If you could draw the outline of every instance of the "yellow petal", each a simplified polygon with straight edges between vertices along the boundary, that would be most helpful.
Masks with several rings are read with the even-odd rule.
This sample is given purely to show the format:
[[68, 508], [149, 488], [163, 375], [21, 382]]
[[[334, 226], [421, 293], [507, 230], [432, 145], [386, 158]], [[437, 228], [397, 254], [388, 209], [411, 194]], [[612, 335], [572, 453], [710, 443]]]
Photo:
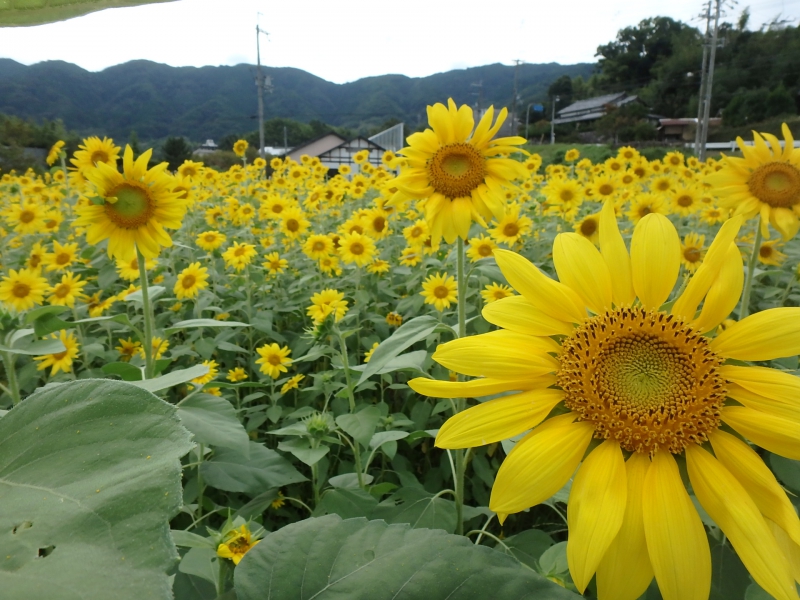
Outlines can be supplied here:
[[751, 366], [747, 367], [731, 365], [723, 365], [720, 370], [721, 376], [736, 385], [732, 389], [741, 388], [750, 393], [743, 403], [757, 402], [759, 404], [750, 407], [762, 411], [800, 420], [800, 404], [797, 400], [800, 396], [800, 378], [794, 375], [771, 368]]
[[756, 452], [749, 446], [734, 436], [718, 429], [709, 436], [716, 457], [747, 491], [761, 513], [781, 526], [796, 543], [800, 544], [800, 521], [787, 495], [770, 470]]
[[549, 419], [523, 439], [519, 441], [499, 469], [492, 491], [489, 505], [492, 512], [509, 514], [519, 512], [546, 500], [558, 491], [570, 478], [579, 464], [594, 433], [594, 427], [585, 422], [572, 423], [576, 415], [569, 414]]
[[549, 355], [548, 352], [557, 352], [559, 348], [558, 344], [549, 338], [527, 336], [504, 330], [500, 330], [484, 334], [462, 338], [440, 345], [431, 357], [440, 364], [456, 372], [476, 377], [487, 377], [518, 380], [530, 377], [536, 377], [553, 372], [558, 368], [558, 361]]
[[744, 273], [741, 253], [734, 243], [729, 245], [725, 260], [714, 282], [708, 292], [700, 316], [693, 322], [693, 326], [702, 333], [715, 329], [731, 313], [738, 303], [743, 289]]
[[560, 281], [575, 291], [581, 298], [584, 304], [596, 314], [611, 308], [612, 296], [611, 278], [606, 264], [597, 248], [586, 238], [576, 233], [563, 233], [556, 236], [553, 246], [553, 260]]
[[613, 301], [618, 306], [628, 306], [632, 304], [635, 298], [635, 293], [632, 281], [631, 260], [618, 226], [615, 214], [613, 200], [606, 200], [600, 215], [599, 232], [599, 242], [601, 254], [607, 265], [611, 277]]
[[603, 600], [636, 600], [645, 592], [653, 578], [653, 570], [647, 550], [642, 512], [642, 497], [644, 480], [651, 461], [646, 454], [633, 453], [626, 463], [627, 492], [625, 513], [619, 533], [606, 552], [597, 569], [597, 579], [598, 599]]
[[754, 392], [735, 383], [729, 383], [727, 387], [727, 396], [750, 408], [761, 412], [779, 417], [785, 418], [791, 421], [800, 422], [800, 405], [795, 398], [783, 397], [785, 398], [776, 399], [761, 395]]
[[792, 540], [789, 536], [780, 526], [768, 519], [766, 519], [767, 524], [775, 537], [776, 541], [782, 552], [789, 562], [790, 567], [795, 581], [800, 582], [800, 546]]
[[571, 288], [548, 277], [529, 261], [517, 253], [501, 249], [495, 249], [494, 256], [499, 267], [511, 286], [525, 297], [535, 308], [556, 319], [572, 323], [580, 323], [587, 317], [583, 301]]
[[506, 396], [488, 401], [458, 413], [448, 419], [439, 430], [435, 445], [441, 448], [465, 448], [484, 445], [513, 437], [540, 424], [549, 413], [564, 397], [564, 391], [553, 389], [540, 389]]
[[800, 307], [783, 307], [770, 309], [751, 315], [729, 327], [710, 342], [709, 348], [721, 356], [746, 361], [762, 361], [791, 356], [800, 355]]
[[796, 460], [800, 460], [800, 423], [784, 418], [759, 411], [743, 406], [724, 406], [721, 415], [722, 420], [742, 435], [757, 445], [782, 456]]
[[644, 308], [654, 310], [658, 309], [668, 298], [675, 285], [680, 267], [680, 240], [674, 226], [664, 215], [652, 213], [645, 216], [636, 226], [632, 237], [631, 248], [632, 279], [634, 288]]
[[709, 547], [704, 527], [696, 510], [683, 485], [676, 462], [668, 451], [656, 452], [646, 476], [643, 491], [643, 518], [648, 552], [663, 600], [707, 600], [710, 592], [711, 578], [711, 563]]
[[547, 388], [555, 383], [555, 375], [547, 375], [517, 380], [505, 380], [486, 378], [481, 378], [463, 382], [457, 382], [443, 381], [425, 378], [416, 378], [408, 382], [409, 387], [420, 394], [437, 398], [473, 398], [513, 391], [525, 391], [538, 388]]
[[724, 223], [718, 232], [707, 253], [703, 262], [687, 284], [686, 288], [673, 305], [672, 313], [686, 320], [693, 319], [700, 303], [706, 295], [716, 279], [725, 259], [728, 255], [728, 250], [741, 226], [742, 217], [737, 216]]
[[579, 591], [583, 592], [594, 574], [602, 558], [616, 536], [622, 524], [626, 503], [627, 485], [624, 459], [619, 444], [614, 440], [606, 440], [590, 453], [577, 472], [570, 494], [567, 513], [569, 532], [567, 555], [570, 572]]
[[511, 296], [488, 304], [482, 309], [482, 316], [491, 324], [520, 333], [536, 336], [569, 335], [575, 330], [572, 324], [555, 318], [538, 309], [523, 296]]
[[698, 445], [691, 444], [685, 449], [689, 476], [695, 494], [703, 507], [725, 533], [753, 579], [766, 591], [779, 600], [794, 600], [798, 598], [788, 562], [781, 552], [774, 538], [757, 507], [743, 486], [713, 455]]

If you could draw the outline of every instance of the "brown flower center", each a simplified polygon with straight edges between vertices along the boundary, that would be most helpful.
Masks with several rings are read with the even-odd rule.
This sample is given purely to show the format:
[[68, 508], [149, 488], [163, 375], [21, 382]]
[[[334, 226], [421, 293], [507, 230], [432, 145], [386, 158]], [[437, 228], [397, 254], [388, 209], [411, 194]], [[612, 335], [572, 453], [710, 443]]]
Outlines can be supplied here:
[[590, 237], [596, 233], [598, 229], [598, 223], [596, 219], [585, 219], [580, 226], [580, 233], [586, 237]]
[[[146, 186], [140, 183], [132, 181], [126, 181], [115, 188], [108, 194], [104, 207], [106, 216], [117, 226], [124, 229], [137, 229], [144, 226], [150, 221], [155, 208]], [[108, 198], [116, 198], [116, 202], [112, 203], [108, 201]]]
[[431, 185], [435, 191], [450, 199], [464, 197], [470, 197], [473, 191], [484, 182], [486, 173], [485, 159], [471, 144], [463, 143], [453, 143], [441, 147], [428, 162], [428, 174]]
[[503, 229], [503, 234], [507, 237], [516, 237], [519, 233], [519, 227], [516, 223], [512, 222], [505, 225]]
[[762, 202], [774, 208], [788, 208], [800, 203], [800, 170], [787, 162], [771, 162], [757, 168], [750, 176], [747, 183], [750, 192]]
[[435, 297], [439, 299], [444, 299], [448, 297], [450, 293], [449, 287], [442, 285], [438, 285], [433, 291]]
[[32, 222], [35, 218], [35, 212], [28, 210], [21, 210], [19, 217], [19, 221], [26, 224]]
[[685, 194], [678, 197], [676, 202], [679, 206], [684, 207], [688, 207], [692, 206], [694, 202], [694, 197]]
[[71, 290], [71, 286], [62, 283], [55, 287], [54, 291], [54, 295], [58, 298], [62, 299], [68, 296]]
[[20, 298], [25, 298], [29, 295], [31, 291], [31, 287], [24, 283], [20, 282], [16, 282], [12, 289], [12, 293], [15, 297]]
[[186, 274], [182, 279], [182, 285], [184, 289], [190, 289], [195, 285], [196, 281], [196, 277], [191, 274]]

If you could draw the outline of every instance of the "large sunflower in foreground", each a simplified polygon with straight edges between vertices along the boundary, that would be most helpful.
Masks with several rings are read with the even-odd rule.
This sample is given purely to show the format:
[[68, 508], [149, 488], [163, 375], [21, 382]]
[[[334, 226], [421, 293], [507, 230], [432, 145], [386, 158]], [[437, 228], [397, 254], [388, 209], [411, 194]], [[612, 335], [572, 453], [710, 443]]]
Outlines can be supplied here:
[[781, 127], [785, 140], [783, 150], [776, 136], [767, 133], [759, 134], [754, 132], [754, 146], [746, 146], [741, 138], [737, 138], [737, 143], [743, 154], [743, 158], [724, 156], [724, 168], [707, 176], [706, 181], [713, 186], [721, 207], [733, 209], [748, 219], [760, 213], [763, 236], [768, 237], [767, 228], [770, 223], [787, 240], [795, 236], [800, 226], [800, 149], [795, 149], [793, 137], [785, 122]]
[[188, 205], [173, 189], [174, 180], [166, 171], [168, 163], [163, 162], [150, 169], [147, 168], [153, 150], [147, 150], [134, 161], [132, 148], [127, 145], [123, 157], [123, 173], [118, 172], [116, 168], [105, 163], [98, 163], [96, 167], [85, 172], [86, 177], [95, 187], [101, 203], [76, 208], [79, 216], [72, 225], [76, 227], [86, 227], [86, 239], [89, 244], [95, 245], [108, 238], [108, 254], [124, 262], [134, 258], [136, 246], [148, 258], [156, 257], [162, 247], [172, 246], [172, 240], [164, 228], [179, 229]]
[[505, 215], [503, 188], [511, 185], [512, 180], [529, 176], [522, 163], [505, 157], [510, 153], [521, 151], [517, 146], [526, 142], [524, 138], [516, 136], [493, 139], [506, 119], [507, 111], [504, 107], [492, 125], [493, 107], [488, 109], [476, 127], [472, 110], [467, 104], [457, 108], [453, 100], [449, 98], [447, 107], [440, 103], [427, 107], [428, 120], [431, 128], [407, 137], [408, 146], [400, 151], [405, 159], [399, 176], [386, 184], [400, 191], [392, 200], [392, 204], [409, 199], [423, 200], [425, 212], [434, 246], [443, 237], [450, 244], [458, 237], [466, 240], [472, 220], [482, 223], [494, 216], [499, 222]]
[[575, 583], [582, 592], [596, 573], [600, 600], [635, 600], [655, 577], [665, 600], [706, 599], [710, 593], [711, 563], [706, 532], [681, 478], [679, 466], [685, 463], [695, 496], [726, 535], [757, 583], [778, 599], [797, 598], [787, 548], [800, 543], [800, 523], [787, 496], [754, 450], [722, 425], [776, 454], [800, 460], [800, 379], [773, 369], [743, 365], [742, 361], [761, 361], [800, 354], [800, 308], [778, 308], [757, 313], [709, 337], [736, 306], [743, 284], [742, 258], [733, 241], [743, 219], [736, 217], [723, 225], [702, 263], [675, 302], [666, 305], [680, 272], [680, 241], [674, 226], [661, 214], [646, 215], [635, 228], [629, 254], [608, 201], [601, 212], [600, 249], [576, 233], [561, 233], [554, 242], [553, 257], [560, 282], [554, 281], [517, 253], [496, 249], [495, 259], [509, 283], [521, 294], [487, 304], [482, 316], [502, 329], [441, 344], [432, 357], [446, 368], [478, 379], [455, 383], [418, 378], [409, 383], [417, 392], [436, 397], [475, 397], [504, 394], [451, 417], [440, 429], [435, 445], [444, 448], [463, 448], [492, 443], [532, 430], [515, 445], [499, 469], [489, 504], [501, 519], [547, 500], [575, 474], [568, 505], [568, 563]]

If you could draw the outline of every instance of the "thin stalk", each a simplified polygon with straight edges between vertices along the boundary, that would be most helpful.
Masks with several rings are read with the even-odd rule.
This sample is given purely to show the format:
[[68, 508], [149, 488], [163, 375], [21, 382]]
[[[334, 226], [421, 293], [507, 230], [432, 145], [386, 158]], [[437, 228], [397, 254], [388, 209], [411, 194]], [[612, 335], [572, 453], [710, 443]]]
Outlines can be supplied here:
[[201, 468], [204, 458], [204, 444], [198, 444], [199, 460], [197, 468], [197, 479], [198, 483], [197, 502], [196, 520], [201, 518], [203, 509], [204, 491], [205, 487], [201, 473]]
[[225, 582], [227, 577], [227, 573], [228, 567], [226, 559], [218, 558], [218, 575], [216, 585], [216, 591], [218, 597], [222, 595], [225, 591]]
[[145, 365], [144, 378], [149, 379], [153, 378], [155, 373], [155, 361], [152, 342], [154, 325], [153, 311], [149, 295], [149, 283], [147, 277], [145, 259], [138, 247], [136, 249], [137, 259], [140, 276], [140, 282], [142, 286], [142, 296], [144, 319], [144, 338], [143, 342], [145, 358]]
[[750, 298], [755, 267], [758, 259], [762, 239], [761, 228], [762, 221], [760, 216], [757, 224], [753, 247], [749, 261], [744, 285], [743, 292], [739, 314], [740, 321], [749, 315]]
[[[460, 236], [457, 240], [456, 252], [457, 256], [457, 293], [458, 335], [460, 339], [466, 336], [466, 297], [468, 280], [465, 274], [465, 264], [464, 243]], [[463, 535], [464, 531], [463, 510], [465, 485], [466, 453], [456, 449], [455, 454], [454, 482], [456, 515], [456, 534]], [[455, 401], [456, 412], [462, 412], [466, 407], [466, 398], [460, 398]]]
[[15, 370], [15, 356], [11, 353], [7, 352], [3, 352], [2, 357], [7, 376], [8, 392], [12, 399], [13, 404], [16, 405], [21, 401], [19, 386]]

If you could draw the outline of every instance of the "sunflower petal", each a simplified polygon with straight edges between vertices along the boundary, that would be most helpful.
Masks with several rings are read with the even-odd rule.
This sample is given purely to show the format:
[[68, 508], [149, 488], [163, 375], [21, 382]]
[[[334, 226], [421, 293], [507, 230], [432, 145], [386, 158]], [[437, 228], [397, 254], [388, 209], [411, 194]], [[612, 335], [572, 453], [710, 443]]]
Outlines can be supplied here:
[[722, 357], [747, 361], [762, 361], [791, 356], [800, 355], [800, 307], [782, 307], [770, 309], [751, 315], [729, 327], [710, 342], [709, 348]]
[[782, 456], [796, 460], [800, 460], [800, 423], [792, 420], [758, 411], [745, 406], [724, 406], [721, 415], [722, 420], [742, 435], [757, 445]]
[[646, 475], [643, 490], [643, 519], [648, 552], [663, 600], [707, 600], [710, 592], [711, 578], [711, 558], [705, 530], [698, 514], [685, 489], [675, 460], [669, 452], [664, 451], [656, 453]]
[[452, 449], [473, 447], [484, 445], [513, 437], [540, 424], [550, 412], [564, 397], [563, 390], [541, 389], [506, 396], [488, 401], [458, 413], [447, 420], [437, 433], [435, 446]]
[[626, 503], [627, 485], [624, 459], [618, 442], [609, 439], [593, 450], [584, 461], [575, 477], [569, 498], [568, 515], [569, 538], [567, 545], [567, 555], [570, 571], [578, 590], [583, 593], [604, 555], [616, 536], [622, 524]]
[[708, 292], [700, 315], [692, 324], [701, 334], [714, 329], [731, 313], [738, 303], [743, 289], [744, 276], [741, 253], [736, 245], [731, 243], [728, 248], [725, 260], [714, 282]]
[[463, 382], [444, 381], [419, 377], [408, 382], [409, 387], [419, 394], [437, 398], [473, 398], [513, 391], [527, 391], [532, 389], [547, 388], [555, 383], [555, 375], [547, 375], [517, 380], [506, 380], [486, 378], [481, 378]]
[[572, 324], [555, 318], [539, 310], [523, 296], [510, 296], [485, 305], [482, 311], [482, 316], [490, 323], [499, 327], [520, 333], [535, 336], [570, 335], [574, 329]]
[[680, 240], [674, 225], [663, 215], [652, 212], [639, 221], [634, 231], [631, 244], [632, 279], [634, 288], [645, 309], [658, 309], [667, 300], [675, 285], [680, 268]]
[[576, 415], [569, 414], [549, 419], [520, 441], [500, 466], [492, 491], [489, 505], [492, 512], [509, 514], [519, 512], [540, 503], [549, 498], [569, 480], [580, 462], [593, 435], [594, 427], [585, 422], [572, 423]]
[[612, 296], [612, 290], [611, 279], [608, 268], [599, 251], [587, 238], [575, 233], [563, 233], [556, 236], [553, 246], [553, 260], [560, 281], [576, 292], [581, 298], [584, 304], [597, 314], [611, 308]]
[[778, 524], [787, 532], [794, 542], [800, 544], [800, 521], [786, 493], [777, 481], [772, 472], [754, 450], [735, 436], [718, 429], [709, 436], [716, 457], [747, 491], [759, 510], [764, 516]]
[[624, 518], [618, 534], [606, 552], [597, 569], [597, 579], [598, 597], [603, 600], [609, 599], [618, 600], [637, 600], [646, 590], [653, 578], [653, 570], [647, 550], [642, 512], [642, 497], [644, 480], [651, 461], [646, 454], [633, 453], [626, 463], [627, 492]]
[[758, 584], [775, 598], [781, 600], [794, 600], [798, 598], [788, 562], [782, 553], [756, 505], [741, 484], [713, 455], [698, 445], [691, 444], [685, 449], [689, 476], [694, 492], [703, 507], [725, 533], [750, 574]]
[[619, 229], [615, 215], [613, 200], [606, 200], [600, 214], [599, 239], [600, 251], [607, 265], [612, 283], [612, 292], [614, 303], [619, 306], [628, 306], [632, 304], [635, 298], [635, 293], [632, 282], [631, 259]]
[[768, 519], [766, 519], [767, 524], [775, 537], [776, 541], [782, 552], [789, 562], [795, 581], [800, 582], [800, 546], [792, 540], [789, 536], [780, 526]]

